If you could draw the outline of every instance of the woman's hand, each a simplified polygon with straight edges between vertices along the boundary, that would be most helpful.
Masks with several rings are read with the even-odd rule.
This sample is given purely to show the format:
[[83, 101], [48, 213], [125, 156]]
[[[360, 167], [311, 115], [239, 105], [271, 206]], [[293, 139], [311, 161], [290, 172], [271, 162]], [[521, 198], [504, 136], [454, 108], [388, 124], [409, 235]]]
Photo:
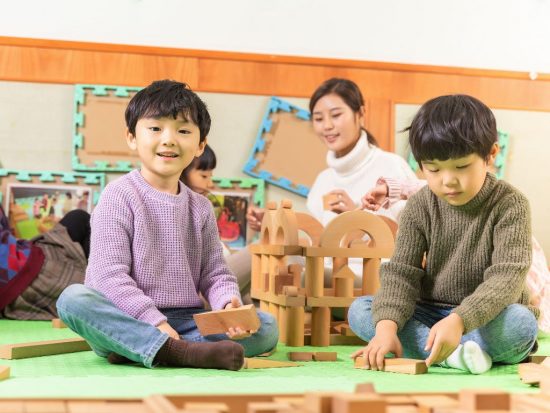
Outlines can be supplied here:
[[383, 205], [387, 204], [388, 196], [388, 187], [386, 183], [382, 183], [377, 185], [369, 191], [362, 197], [361, 201], [362, 205], [362, 209], [367, 209], [372, 211], [376, 211], [380, 209]]
[[265, 211], [264, 209], [257, 207], [253, 205], [250, 205], [247, 210], [246, 218], [248, 223], [248, 225], [251, 230], [259, 232], [261, 229], [261, 225]]
[[357, 206], [350, 197], [345, 190], [340, 189], [336, 189], [329, 192], [324, 196], [329, 197], [329, 203], [328, 201], [329, 210], [338, 214], [348, 211], [356, 210]]
[[179, 340], [180, 338], [179, 334], [169, 325], [167, 321], [164, 321], [164, 322], [158, 325], [157, 328], [162, 332], [167, 333], [170, 337], [174, 339]]

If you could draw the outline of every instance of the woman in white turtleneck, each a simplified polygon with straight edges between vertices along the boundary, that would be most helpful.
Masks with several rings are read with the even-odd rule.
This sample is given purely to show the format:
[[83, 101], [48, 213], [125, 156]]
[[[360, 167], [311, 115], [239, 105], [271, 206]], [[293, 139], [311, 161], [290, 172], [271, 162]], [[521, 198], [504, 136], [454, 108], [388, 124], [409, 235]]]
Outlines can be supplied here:
[[[309, 108], [312, 115], [312, 124], [315, 132], [328, 148], [327, 159], [328, 168], [318, 175], [307, 197], [307, 207], [312, 215], [325, 225], [339, 213], [356, 209], [361, 206], [361, 199], [369, 189], [374, 187], [379, 176], [403, 180], [413, 180], [417, 178], [404, 159], [397, 155], [378, 148], [376, 141], [363, 126], [365, 110], [363, 97], [356, 83], [346, 79], [332, 78], [321, 84], [310, 98]], [[247, 218], [252, 229], [259, 230], [264, 210], [250, 209]], [[403, 206], [398, 203], [385, 211], [385, 215], [397, 221], [398, 213]], [[328, 194], [334, 194], [329, 210], [324, 210], [323, 197]]]

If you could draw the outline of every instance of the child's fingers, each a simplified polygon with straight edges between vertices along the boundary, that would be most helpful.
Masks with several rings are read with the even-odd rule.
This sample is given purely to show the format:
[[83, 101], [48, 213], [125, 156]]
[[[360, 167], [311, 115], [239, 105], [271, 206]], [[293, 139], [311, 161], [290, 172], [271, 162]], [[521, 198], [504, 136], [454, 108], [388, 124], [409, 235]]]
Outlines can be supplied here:
[[354, 359], [362, 355], [364, 355], [364, 352], [366, 348], [363, 348], [354, 352], [350, 355], [350, 358]]
[[237, 308], [241, 306], [241, 304], [240, 300], [237, 296], [233, 296], [231, 299], [231, 304], [233, 308]]
[[441, 350], [441, 343], [437, 340], [435, 340], [431, 352], [426, 360], [426, 364], [428, 367], [432, 365], [438, 358]]
[[384, 351], [380, 351], [377, 353], [376, 360], [376, 365], [378, 369], [378, 370], [382, 371], [384, 367], [384, 363], [385, 353]]
[[436, 331], [432, 328], [429, 333], [424, 350], [425, 351], [430, 351], [433, 345], [434, 340], [436, 335], [435, 332]]

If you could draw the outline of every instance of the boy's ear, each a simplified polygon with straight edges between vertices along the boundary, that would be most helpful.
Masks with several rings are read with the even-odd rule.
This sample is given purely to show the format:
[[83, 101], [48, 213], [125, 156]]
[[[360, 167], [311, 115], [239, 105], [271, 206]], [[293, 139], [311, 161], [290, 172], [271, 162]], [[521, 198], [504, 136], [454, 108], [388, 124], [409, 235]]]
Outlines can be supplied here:
[[496, 157], [500, 150], [498, 143], [494, 143], [489, 153], [488, 162], [487, 160], [488, 165], [494, 165], [494, 164]]
[[201, 143], [200, 141], [196, 154], [195, 152], [195, 157], [197, 157], [201, 156], [205, 149], [205, 147], [207, 143], [207, 139], [205, 138]]
[[137, 145], [135, 136], [131, 133], [130, 132], [128, 128], [126, 128], [126, 139], [127, 145], [131, 148], [129, 149], [135, 150], [137, 149]]

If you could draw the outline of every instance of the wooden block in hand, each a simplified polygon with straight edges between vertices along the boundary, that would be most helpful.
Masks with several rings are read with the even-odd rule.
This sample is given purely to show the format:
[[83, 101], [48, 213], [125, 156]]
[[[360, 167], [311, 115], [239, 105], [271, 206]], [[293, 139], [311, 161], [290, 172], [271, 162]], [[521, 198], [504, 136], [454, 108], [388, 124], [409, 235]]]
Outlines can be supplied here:
[[55, 318], [56, 319], [52, 319], [52, 328], [56, 328], [58, 329], [63, 328], [67, 328], [67, 326], [61, 319]]
[[[384, 367], [382, 371], [406, 374], [410, 374], [414, 375], [427, 373], [427, 367], [424, 360], [409, 359], [403, 358], [386, 358], [384, 361]], [[354, 368], [365, 368], [366, 362], [363, 356], [355, 357]]]
[[74, 338], [70, 339], [43, 341], [3, 345], [0, 348], [0, 359], [18, 359], [42, 356], [61, 354], [91, 350], [89, 344], [82, 338]]
[[331, 204], [332, 204], [338, 201], [338, 199], [339, 199], [337, 194], [326, 194], [322, 196], [323, 202], [323, 209], [326, 210], [331, 210]]
[[199, 331], [204, 336], [215, 334], [223, 334], [227, 332], [230, 327], [234, 328], [239, 327], [245, 331], [257, 331], [260, 327], [260, 321], [255, 308], [252, 304], [236, 308], [206, 312], [197, 314], [193, 316]]
[[317, 352], [313, 353], [313, 359], [316, 361], [337, 361], [337, 352]]
[[495, 410], [503, 410], [505, 411], [510, 410], [511, 402], [510, 394], [498, 389], [464, 389], [459, 392], [459, 399], [460, 407], [466, 411]]

